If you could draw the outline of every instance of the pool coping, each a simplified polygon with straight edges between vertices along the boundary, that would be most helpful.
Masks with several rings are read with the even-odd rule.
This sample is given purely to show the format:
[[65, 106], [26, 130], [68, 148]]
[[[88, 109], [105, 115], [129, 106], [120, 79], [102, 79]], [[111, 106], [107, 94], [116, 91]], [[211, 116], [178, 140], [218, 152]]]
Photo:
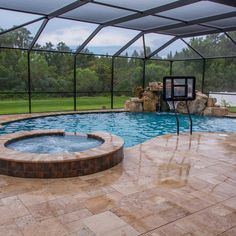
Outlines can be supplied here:
[[[19, 177], [42, 178], [55, 178], [80, 176], [94, 173], [111, 168], [119, 163], [123, 160], [124, 154], [123, 155], [124, 140], [120, 137], [110, 133], [97, 131], [98, 132], [89, 133], [88, 136], [103, 140], [104, 142], [99, 146], [86, 150], [80, 152], [66, 153], [41, 154], [17, 151], [6, 147], [6, 144], [16, 139], [23, 139], [28, 137], [32, 137], [53, 134], [51, 135], [60, 134], [72, 134], [59, 129], [57, 130], [45, 130], [23, 131], [0, 136], [0, 174], [2, 174]], [[81, 133], [77, 134], [81, 136]]]
[[[51, 112], [33, 113], [28, 113], [16, 114], [12, 114], [0, 115], [0, 128], [4, 125], [12, 122], [25, 120], [30, 119], [40, 118], [54, 116], [65, 115], [84, 114], [91, 114], [102, 113], [123, 112], [127, 112], [123, 109], [107, 109], [105, 110], [95, 110], [77, 111], [73, 111], [55, 112]], [[2, 120], [3, 118], [3, 122]]]

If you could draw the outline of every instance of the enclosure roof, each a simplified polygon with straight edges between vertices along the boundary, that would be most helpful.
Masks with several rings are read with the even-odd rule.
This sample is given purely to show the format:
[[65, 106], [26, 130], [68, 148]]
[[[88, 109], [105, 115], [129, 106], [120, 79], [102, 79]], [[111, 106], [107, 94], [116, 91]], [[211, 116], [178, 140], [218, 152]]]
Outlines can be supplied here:
[[[107, 27], [115, 27], [138, 31], [137, 33], [136, 40], [143, 35], [149, 33], [155, 33], [169, 35], [180, 38], [190, 37], [215, 33], [226, 32], [232, 31], [236, 29], [236, 1], [228, 0], [137, 0], [82, 0], [78, 1], [72, 0], [7, 0], [0, 0], [0, 9], [34, 14], [38, 14], [38, 19], [28, 22], [29, 24], [38, 20], [42, 20], [41, 26], [37, 32], [29, 48], [31, 50], [40, 36], [48, 22], [52, 19], [66, 19], [83, 22], [91, 23], [97, 25], [96, 29], [89, 36], [80, 46], [76, 51], [78, 53], [103, 29]], [[135, 40], [131, 40], [125, 47], [131, 45]], [[117, 56], [120, 52], [120, 49], [116, 54]]]

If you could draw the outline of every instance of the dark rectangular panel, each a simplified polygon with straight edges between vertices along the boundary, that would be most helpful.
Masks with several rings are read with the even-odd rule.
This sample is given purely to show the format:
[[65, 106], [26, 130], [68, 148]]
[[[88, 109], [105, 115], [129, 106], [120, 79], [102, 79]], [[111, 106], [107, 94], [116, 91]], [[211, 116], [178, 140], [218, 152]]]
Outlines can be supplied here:
[[137, 19], [125, 22], [117, 25], [118, 26], [119, 26], [136, 29], [143, 30], [147, 30], [153, 28], [169, 25], [179, 23], [176, 21], [164, 18], [152, 16], [146, 16]]
[[158, 15], [169, 17], [186, 21], [188, 21], [205, 17], [217, 15], [235, 11], [235, 8], [233, 7], [215, 3], [207, 1], [203, 1], [184, 6], [179, 7], [174, 9], [159, 13]]
[[178, 0], [147, 0], [138, 0], [140, 1], [134, 0], [96, 0], [96, 2], [107, 4], [110, 4], [115, 6], [128, 8], [136, 10], [141, 11], [147, 10], [152, 8], [157, 7], [177, 1]]
[[62, 17], [73, 19], [86, 21], [98, 23], [103, 23], [112, 20], [122, 17], [124, 17], [133, 14], [133, 12], [119, 9], [111, 7], [103, 6], [98, 4], [88, 3], [78, 8], [68, 12], [62, 15]]
[[16, 0], [7, 0], [9, 1], [4, 0], [0, 0], [0, 7], [4, 8], [9, 9], [20, 11], [33, 12], [41, 14], [48, 14], [57, 10], [58, 9], [63, 7], [76, 1], [74, 0], [49, 0], [51, 1], [45, 0], [26, 0], [22, 1]]
[[196, 95], [195, 88], [195, 81], [196, 81], [195, 77], [191, 76], [167, 76], [163, 78], [163, 99], [166, 101], [186, 101], [195, 100]]

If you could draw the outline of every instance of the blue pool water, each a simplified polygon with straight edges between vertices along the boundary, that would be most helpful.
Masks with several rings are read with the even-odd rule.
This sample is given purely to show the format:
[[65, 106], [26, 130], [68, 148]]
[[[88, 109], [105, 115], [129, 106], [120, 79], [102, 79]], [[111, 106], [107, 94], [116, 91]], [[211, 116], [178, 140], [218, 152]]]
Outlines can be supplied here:
[[102, 144], [103, 142], [104, 141], [93, 138], [90, 138], [86, 136], [65, 135], [41, 135], [43, 136], [30, 137], [18, 140], [11, 143], [7, 145], [8, 148], [23, 152], [38, 153], [57, 153], [74, 152], [78, 152], [90, 149], [98, 146]]
[[[123, 112], [119, 113], [113, 112], [115, 113], [101, 113], [83, 114], [63, 115], [32, 119], [9, 123], [0, 129], [0, 135], [2, 134], [11, 133], [24, 130], [29, 131], [29, 130], [50, 129], [64, 129], [68, 132], [82, 132], [89, 133], [95, 131], [106, 131], [122, 137], [125, 141], [125, 146], [128, 147], [141, 143], [156, 136], [176, 132], [176, 123], [174, 114], [170, 113], [129, 113]], [[226, 118], [221, 118], [201, 116], [192, 116], [193, 120], [193, 131], [202, 132], [236, 132], [236, 119]], [[189, 123], [188, 116], [184, 115], [179, 115], [180, 123], [180, 132], [189, 132]]]

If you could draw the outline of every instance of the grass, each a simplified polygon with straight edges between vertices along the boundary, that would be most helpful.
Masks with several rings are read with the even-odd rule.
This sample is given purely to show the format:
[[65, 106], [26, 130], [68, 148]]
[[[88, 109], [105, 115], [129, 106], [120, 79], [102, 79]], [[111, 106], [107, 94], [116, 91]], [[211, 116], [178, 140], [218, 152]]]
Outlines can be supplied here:
[[227, 107], [229, 108], [229, 112], [236, 113], [236, 107]]
[[[32, 99], [32, 112], [38, 112], [59, 111], [72, 111], [74, 108], [73, 102], [74, 102], [72, 97], [68, 98], [58, 98], [36, 99]], [[101, 109], [104, 105], [108, 110], [111, 106], [111, 101], [110, 97], [100, 96], [94, 97], [77, 97], [77, 110], [86, 110]], [[12, 100], [14, 99], [5, 99], [0, 102], [0, 114], [28, 113], [28, 104], [28, 100], [20, 99]], [[114, 108], [124, 108], [124, 104], [128, 97], [124, 96], [114, 96]]]
[[[73, 98], [71, 97], [69, 98], [58, 98], [36, 99], [32, 99], [32, 112], [38, 112], [61, 111], [73, 111]], [[111, 105], [110, 97], [100, 96], [94, 97], [77, 97], [77, 110], [86, 110], [101, 109], [104, 105], [108, 110]], [[0, 101], [0, 114], [8, 114], [23, 113], [27, 113], [29, 108], [28, 107], [28, 100], [20, 99], [12, 100], [14, 99], [5, 99]], [[124, 96], [114, 96], [114, 108], [124, 108], [124, 104], [128, 97]], [[236, 112], [236, 107], [229, 107], [229, 112]]]

